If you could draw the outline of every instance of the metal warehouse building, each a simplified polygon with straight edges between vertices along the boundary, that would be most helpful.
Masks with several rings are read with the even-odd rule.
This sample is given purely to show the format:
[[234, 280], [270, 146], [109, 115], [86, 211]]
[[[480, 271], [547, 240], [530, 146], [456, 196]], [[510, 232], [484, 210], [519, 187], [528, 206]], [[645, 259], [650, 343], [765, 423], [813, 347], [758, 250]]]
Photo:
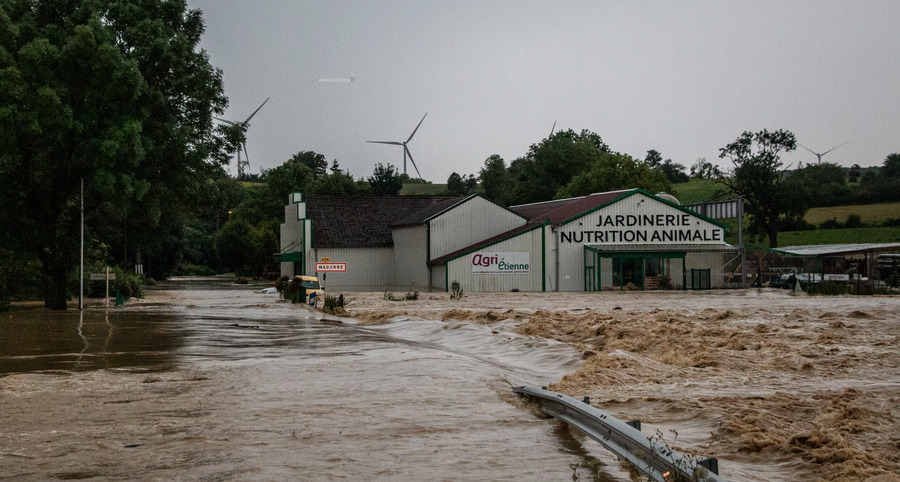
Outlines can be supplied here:
[[285, 210], [285, 222], [281, 227], [282, 275], [314, 274], [315, 262], [323, 258], [347, 263], [347, 272], [330, 274], [328, 283], [332, 289], [384, 289], [447, 290], [456, 282], [466, 291], [595, 291], [613, 289], [705, 289], [723, 287], [733, 262], [741, 257], [738, 249], [725, 243], [725, 226], [678, 205], [675, 200], [633, 189], [503, 208], [478, 194], [465, 197], [409, 196], [365, 198], [303, 198], [300, 193], [293, 193]]

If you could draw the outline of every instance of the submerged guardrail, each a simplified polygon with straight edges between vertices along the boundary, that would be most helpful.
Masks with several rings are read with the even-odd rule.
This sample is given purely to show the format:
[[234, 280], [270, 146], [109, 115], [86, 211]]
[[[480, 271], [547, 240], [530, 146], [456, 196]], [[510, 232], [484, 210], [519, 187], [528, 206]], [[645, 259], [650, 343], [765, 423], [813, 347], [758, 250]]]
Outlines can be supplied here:
[[640, 421], [624, 422], [601, 410], [589, 405], [587, 397], [582, 401], [569, 396], [542, 388], [521, 386], [512, 388], [512, 392], [540, 399], [543, 413], [559, 419], [579, 429], [652, 480], [662, 482], [685, 481], [725, 481], [718, 475], [718, 463], [716, 458], [700, 458], [682, 453], [670, 448], [661, 442], [653, 441], [640, 432]]

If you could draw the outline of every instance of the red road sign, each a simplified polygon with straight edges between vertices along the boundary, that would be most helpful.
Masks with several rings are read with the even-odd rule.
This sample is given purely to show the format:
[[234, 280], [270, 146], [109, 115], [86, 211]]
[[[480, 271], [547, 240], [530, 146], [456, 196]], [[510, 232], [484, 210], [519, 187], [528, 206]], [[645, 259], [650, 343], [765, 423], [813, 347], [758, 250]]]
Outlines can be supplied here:
[[317, 272], [346, 272], [347, 267], [347, 263], [341, 262], [339, 263], [316, 263], [315, 270]]

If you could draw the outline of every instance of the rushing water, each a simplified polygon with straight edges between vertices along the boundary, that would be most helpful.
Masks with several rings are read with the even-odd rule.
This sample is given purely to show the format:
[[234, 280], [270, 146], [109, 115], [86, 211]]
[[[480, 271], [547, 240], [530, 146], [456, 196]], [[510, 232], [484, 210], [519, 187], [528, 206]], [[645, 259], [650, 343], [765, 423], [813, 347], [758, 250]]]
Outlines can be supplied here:
[[597, 464], [606, 464], [597, 480], [627, 480], [628, 475], [607, 453], [592, 447], [557, 421], [542, 419], [508, 392], [510, 384], [546, 385], [578, 366], [579, 354], [569, 346], [499, 333], [478, 325], [406, 320], [375, 328], [320, 320], [321, 314], [255, 291], [196, 283], [162, 286], [148, 297], [161, 303], [144, 302], [107, 310], [91, 304], [86, 311], [50, 312], [38, 308], [13, 310], [0, 324], [0, 478], [23, 480], [103, 478], [108, 479], [385, 480], [592, 480]]

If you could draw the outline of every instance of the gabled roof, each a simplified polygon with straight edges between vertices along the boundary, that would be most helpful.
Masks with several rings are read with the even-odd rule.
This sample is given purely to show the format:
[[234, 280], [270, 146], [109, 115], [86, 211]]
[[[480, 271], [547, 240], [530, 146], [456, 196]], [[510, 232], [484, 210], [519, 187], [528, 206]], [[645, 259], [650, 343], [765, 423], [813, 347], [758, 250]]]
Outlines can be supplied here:
[[402, 219], [392, 226], [406, 226], [423, 224], [432, 218], [470, 199], [477, 195], [473, 194], [465, 197], [456, 197], [439, 201], [432, 204]]
[[456, 197], [444, 196], [410, 196], [358, 197], [323, 197], [311, 196], [305, 199], [307, 216], [312, 222], [312, 246], [316, 248], [329, 247], [388, 247], [393, 246], [391, 227], [400, 221], [425, 209], [436, 203], [460, 199]]
[[531, 221], [540, 221], [549, 220], [551, 224], [558, 225], [571, 218], [596, 208], [610, 203], [619, 198], [632, 193], [635, 189], [622, 190], [591, 194], [587, 196], [522, 205], [512, 206], [510, 209], [524, 216]]

